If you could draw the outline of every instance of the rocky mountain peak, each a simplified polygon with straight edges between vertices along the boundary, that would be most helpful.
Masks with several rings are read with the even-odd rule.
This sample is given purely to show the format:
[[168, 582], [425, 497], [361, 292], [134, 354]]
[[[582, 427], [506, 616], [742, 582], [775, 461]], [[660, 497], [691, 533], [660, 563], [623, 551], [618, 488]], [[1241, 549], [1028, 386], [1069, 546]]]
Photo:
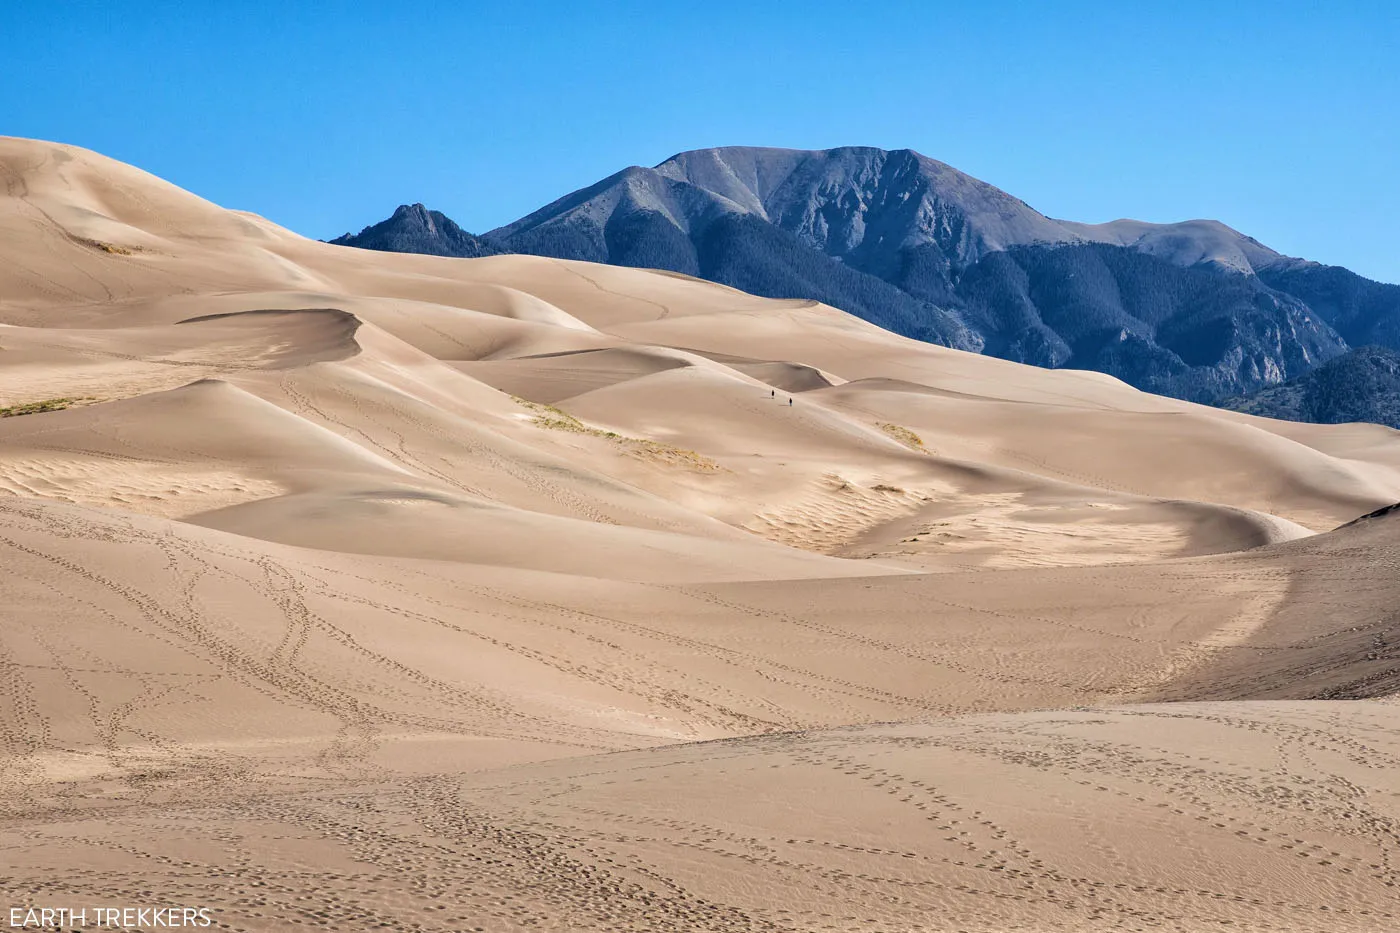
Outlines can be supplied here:
[[430, 211], [420, 202], [411, 205], [407, 204], [400, 205], [393, 213], [390, 219], [402, 225], [416, 225], [431, 234], [437, 234], [438, 230], [435, 215], [442, 218], [445, 223], [456, 225], [449, 219], [437, 212]]
[[400, 205], [388, 219], [377, 224], [366, 227], [357, 234], [348, 233], [331, 241], [333, 244], [361, 248], [471, 258], [497, 254], [504, 251], [487, 240], [462, 230], [457, 224], [440, 212], [431, 210], [419, 202]]

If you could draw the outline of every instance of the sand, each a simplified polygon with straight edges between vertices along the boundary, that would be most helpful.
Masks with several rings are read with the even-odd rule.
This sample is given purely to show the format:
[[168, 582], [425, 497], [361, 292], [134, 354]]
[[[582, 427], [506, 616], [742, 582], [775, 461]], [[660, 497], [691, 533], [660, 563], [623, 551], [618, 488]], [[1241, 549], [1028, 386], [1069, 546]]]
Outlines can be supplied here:
[[1146, 395], [1102, 374], [1036, 369], [907, 341], [815, 302], [768, 300], [674, 274], [517, 256], [457, 260], [333, 248], [212, 204], [135, 169], [73, 147], [0, 137], [0, 409], [50, 409], [0, 418], [0, 692], [0, 884], [7, 907], [205, 907], [224, 929], [627, 930], [1385, 930], [1400, 925], [1400, 771], [1400, 512], [1347, 522], [1400, 500], [1400, 433], [1371, 425], [1289, 425]]

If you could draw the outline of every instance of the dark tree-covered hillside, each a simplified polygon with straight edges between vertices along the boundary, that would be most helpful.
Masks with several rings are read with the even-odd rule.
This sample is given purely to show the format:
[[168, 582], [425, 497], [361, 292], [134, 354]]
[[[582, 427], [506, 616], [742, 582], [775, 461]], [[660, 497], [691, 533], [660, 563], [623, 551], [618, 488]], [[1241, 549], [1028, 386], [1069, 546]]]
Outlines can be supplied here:
[[1260, 270], [1259, 277], [1271, 287], [1294, 296], [1308, 304], [1320, 317], [1334, 328], [1353, 346], [1372, 344], [1400, 350], [1400, 286], [1372, 281], [1341, 267], [1298, 262], [1291, 262]]
[[946, 346], [968, 348], [973, 340], [957, 316], [918, 300], [882, 280], [845, 265], [805, 246], [793, 235], [749, 215], [728, 214], [711, 223], [697, 239], [700, 276], [765, 297], [813, 299], [838, 307], [895, 333]]
[[1090, 369], [1109, 373], [1146, 390], [1202, 401], [1248, 391], [1302, 374], [1318, 362], [1346, 352], [1345, 342], [1301, 302], [1267, 287], [1257, 278], [1206, 266], [1183, 267], [1124, 247], [1090, 244], [1069, 246], [1023, 247], [987, 256], [962, 275], [956, 289], [966, 321], [988, 340], [984, 352], [1041, 366]]
[[428, 210], [421, 204], [401, 205], [389, 219], [365, 228], [358, 234], [346, 234], [329, 242], [338, 245], [383, 251], [414, 253], [465, 258], [474, 258], [499, 254], [506, 250], [486, 239], [466, 232], [442, 213]]
[[1279, 419], [1323, 423], [1367, 422], [1400, 428], [1400, 352], [1383, 347], [1362, 347], [1330, 361], [1297, 380], [1246, 397], [1229, 399], [1219, 403], [1225, 408]]

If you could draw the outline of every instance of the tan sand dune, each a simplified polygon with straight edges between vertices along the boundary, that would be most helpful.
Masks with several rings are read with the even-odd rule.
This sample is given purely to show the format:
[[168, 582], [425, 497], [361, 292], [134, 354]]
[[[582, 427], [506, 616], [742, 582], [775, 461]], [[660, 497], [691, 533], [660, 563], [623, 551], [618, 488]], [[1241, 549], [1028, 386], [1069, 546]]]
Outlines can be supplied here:
[[780, 578], [797, 579], [889, 572], [894, 568], [851, 565], [756, 540], [740, 541], [623, 526], [523, 510], [456, 495], [402, 486], [381, 485], [295, 494], [230, 506], [188, 518], [193, 523], [267, 540], [321, 549], [521, 568], [632, 581], [663, 582]]
[[[1355, 708], [1339, 717], [1320, 704], [1197, 704], [1045, 713], [783, 735], [575, 759], [472, 776], [445, 775], [235, 801], [198, 801], [55, 821], [27, 851], [14, 890], [43, 881], [56, 898], [90, 895], [124, 904], [147, 888], [172, 836], [181, 839], [178, 867], [156, 870], [161, 889], [179, 903], [202, 903], [245, 929], [276, 928], [277, 923], [456, 930], [766, 931], [1207, 929], [1385, 931], [1396, 923], [1392, 837], [1396, 814], [1386, 774], [1356, 759], [1396, 764], [1393, 721], [1385, 708]], [[110, 856], [90, 844], [95, 828], [127, 865], [113, 871]], [[308, 897], [308, 873], [321, 881]]]
[[15, 493], [99, 505], [110, 505], [148, 514], [184, 516], [323, 482], [325, 476], [412, 480], [412, 476], [390, 461], [222, 381], [204, 380], [183, 387], [124, 400], [55, 412], [48, 416], [0, 420], [0, 481]]
[[1400, 512], [1394, 511], [1371, 518], [1364, 518], [1329, 533], [1234, 557], [1240, 565], [1255, 561], [1284, 562], [1307, 571], [1294, 573], [1288, 598], [1264, 624], [1245, 633], [1224, 629], [1220, 638], [1239, 639], [1246, 650], [1217, 654], [1209, 665], [1195, 670], [1165, 693], [1164, 697], [1282, 698], [1307, 697], [1346, 699], [1389, 696], [1400, 690], [1400, 669], [1396, 666], [1395, 646], [1398, 637], [1395, 593], [1389, 581], [1400, 578]]
[[707, 357], [774, 387], [790, 393], [801, 392], [843, 383], [841, 378], [804, 364], [787, 361], [758, 360], [718, 353], [708, 353]]
[[[392, 735], [404, 724], [383, 705], [406, 689], [438, 690], [443, 677], [495, 698], [479, 710], [485, 731], [504, 736], [522, 706], [544, 732], [581, 720], [607, 732], [638, 720], [675, 735], [729, 735], [809, 724], [829, 725], [1133, 699], [1166, 689], [1196, 690], [1207, 664], [1237, 659], [1258, 673], [1273, 664], [1282, 644], [1313, 646], [1333, 630], [1338, 613], [1394, 592], [1395, 520], [1333, 533], [1343, 551], [1356, 535], [1377, 537], [1374, 569], [1338, 562], [1317, 568], [1314, 550], [1288, 544], [1229, 557], [1106, 567], [886, 575], [864, 562], [865, 575], [821, 579], [641, 584], [453, 562], [418, 562], [294, 548], [129, 513], [15, 498], [0, 500], [0, 537], [11, 551], [10, 598], [4, 609], [13, 688], [63, 676], [71, 668], [111, 674], [76, 691], [44, 694], [10, 708], [5, 736], [39, 759], [60, 748], [74, 754], [104, 729], [108, 738], [86, 753], [120, 772], [128, 743], [152, 758], [177, 754], [190, 729], [213, 741], [220, 734], [221, 701], [166, 724], [157, 709], [131, 721], [123, 709], [141, 692], [168, 694], [146, 675], [257, 689], [278, 708], [341, 709], [305, 695], [299, 678], [316, 670], [359, 698], [352, 704], [364, 735]], [[1342, 645], [1331, 660], [1371, 682], [1377, 662]], [[335, 734], [311, 732], [287, 752], [315, 761]], [[1304, 699], [1332, 688], [1294, 676], [1271, 687]], [[606, 717], [583, 699], [601, 682], [611, 690]], [[777, 570], [821, 561], [798, 552]], [[434, 722], [447, 714], [421, 702], [415, 709]], [[1290, 613], [1298, 617], [1284, 634], [1273, 628]], [[657, 684], [655, 697], [635, 690], [648, 681]], [[738, 720], [710, 721], [716, 707]], [[760, 570], [751, 553], [745, 571]]]
[[[915, 431], [929, 448], [943, 455], [1026, 470], [1084, 486], [1117, 490], [1142, 495], [1216, 502], [1273, 513], [1324, 531], [1383, 502], [1400, 499], [1400, 472], [1395, 467], [1332, 455], [1259, 426], [1259, 419], [1238, 423], [1216, 417], [1213, 410], [1183, 405], [1180, 411], [1154, 413], [1114, 410], [1100, 411], [951, 394], [901, 382], [862, 380], [817, 393], [821, 403], [860, 415], [895, 419]], [[1326, 427], [1309, 425], [1313, 435], [1326, 437]]]
[[1387, 930], [1398, 926], [1400, 512], [1344, 523], [1400, 500], [1400, 433], [1375, 426], [1284, 424], [1143, 394], [1103, 374], [1040, 370], [905, 340], [816, 302], [767, 300], [682, 275], [513, 255], [470, 261], [335, 248], [208, 202], [138, 170], [74, 147], [0, 137], [0, 674], [0, 891], [12, 906], [206, 906], [223, 929], [720, 931]]
[[604, 349], [542, 353], [505, 360], [458, 364], [458, 369], [511, 394], [527, 396], [531, 401], [549, 404], [586, 392], [655, 373], [691, 365], [684, 354], [660, 349], [617, 347]]
[[[828, 391], [806, 393], [800, 405], [755, 390], [748, 380], [717, 369], [664, 370], [562, 400], [561, 406], [580, 417], [697, 450], [730, 470], [710, 484], [724, 487], [724, 496], [712, 505], [715, 515], [790, 545], [847, 556], [889, 556], [892, 548], [902, 557], [947, 566], [951, 552], [975, 551], [974, 563], [1074, 563], [1235, 550], [1307, 533], [1288, 521], [1193, 501], [1163, 502], [1153, 496], [1181, 492], [1167, 483], [1142, 495], [1082, 476], [1043, 468], [1030, 458], [970, 456], [970, 444], [944, 455], [905, 425], [921, 423], [896, 399], [882, 411], [878, 404], [827, 406]], [[1240, 482], [1234, 498], [1247, 500], [1256, 490]], [[931, 534], [933, 550], [905, 547]], [[1384, 496], [1356, 496], [1359, 507]], [[847, 386], [828, 390], [844, 400]], [[1056, 436], [1046, 431], [1037, 435], [1047, 442]], [[957, 519], [970, 515], [977, 528]], [[899, 426], [881, 417], [899, 417]], [[1325, 459], [1308, 449], [1306, 457]]]
[[261, 370], [285, 369], [325, 360], [344, 359], [360, 352], [354, 336], [360, 322], [345, 312], [327, 309], [284, 311], [251, 310], [206, 318], [194, 317], [176, 324], [92, 330], [18, 327], [2, 327], [5, 365], [0, 371], [0, 394], [10, 405], [64, 396], [90, 402], [120, 399], [187, 384], [200, 378]]

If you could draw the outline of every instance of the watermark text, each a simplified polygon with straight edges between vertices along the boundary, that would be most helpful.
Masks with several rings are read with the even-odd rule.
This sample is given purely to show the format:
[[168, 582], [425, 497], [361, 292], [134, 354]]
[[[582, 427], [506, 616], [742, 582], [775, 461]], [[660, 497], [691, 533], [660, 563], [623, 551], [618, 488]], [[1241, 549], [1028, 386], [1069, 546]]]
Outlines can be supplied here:
[[9, 927], [13, 929], [33, 929], [42, 930], [95, 928], [118, 929], [153, 929], [195, 927], [210, 927], [214, 923], [212, 913], [208, 908], [190, 907], [100, 907], [64, 908], [11, 907], [8, 912]]

